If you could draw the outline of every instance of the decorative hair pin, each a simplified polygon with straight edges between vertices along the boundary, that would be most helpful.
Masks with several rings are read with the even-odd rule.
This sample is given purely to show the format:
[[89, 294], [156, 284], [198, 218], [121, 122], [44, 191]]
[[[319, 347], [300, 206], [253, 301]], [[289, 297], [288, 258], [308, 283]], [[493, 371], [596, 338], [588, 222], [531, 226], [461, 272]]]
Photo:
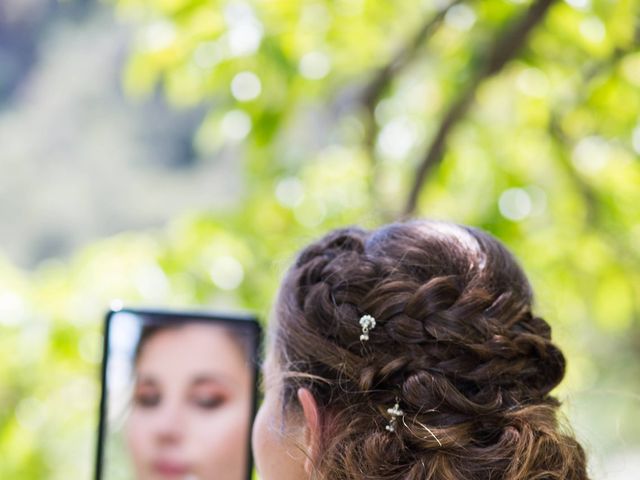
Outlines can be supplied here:
[[394, 432], [396, 429], [397, 421], [398, 417], [403, 417], [404, 413], [399, 406], [399, 401], [397, 399], [395, 404], [392, 408], [388, 408], [387, 411], [391, 416], [389, 423], [386, 427], [386, 431]]
[[369, 331], [374, 329], [376, 325], [376, 322], [374, 317], [370, 315], [366, 314], [360, 318], [359, 322], [362, 328], [362, 333], [360, 336], [360, 341], [369, 341]]
[[[365, 314], [360, 317], [359, 323], [362, 328], [362, 333], [360, 336], [360, 340], [364, 342], [369, 340], [369, 332], [376, 327], [376, 321], [374, 317], [368, 314]], [[398, 397], [396, 400], [395, 404], [392, 408], [388, 408], [387, 412], [392, 416], [385, 428], [387, 431], [394, 432], [396, 429], [398, 418], [403, 416], [404, 412], [400, 409]]]

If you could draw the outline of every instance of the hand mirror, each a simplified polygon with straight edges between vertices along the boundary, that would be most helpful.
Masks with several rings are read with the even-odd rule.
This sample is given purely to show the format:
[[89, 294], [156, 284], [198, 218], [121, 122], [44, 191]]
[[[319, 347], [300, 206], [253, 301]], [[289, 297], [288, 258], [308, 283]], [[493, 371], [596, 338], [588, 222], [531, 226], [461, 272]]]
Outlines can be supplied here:
[[136, 309], [111, 310], [106, 317], [95, 480], [249, 480], [251, 476], [250, 432], [256, 404], [257, 358], [261, 332], [257, 319], [251, 316]]

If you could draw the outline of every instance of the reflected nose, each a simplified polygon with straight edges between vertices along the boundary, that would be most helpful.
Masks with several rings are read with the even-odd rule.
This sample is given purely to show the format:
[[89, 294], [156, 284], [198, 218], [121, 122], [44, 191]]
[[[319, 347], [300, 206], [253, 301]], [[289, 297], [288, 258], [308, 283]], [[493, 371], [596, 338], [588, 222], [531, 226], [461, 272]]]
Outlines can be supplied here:
[[174, 443], [178, 442], [182, 439], [184, 427], [184, 419], [182, 409], [179, 404], [170, 402], [164, 402], [154, 419], [154, 436], [156, 441], [161, 444]]

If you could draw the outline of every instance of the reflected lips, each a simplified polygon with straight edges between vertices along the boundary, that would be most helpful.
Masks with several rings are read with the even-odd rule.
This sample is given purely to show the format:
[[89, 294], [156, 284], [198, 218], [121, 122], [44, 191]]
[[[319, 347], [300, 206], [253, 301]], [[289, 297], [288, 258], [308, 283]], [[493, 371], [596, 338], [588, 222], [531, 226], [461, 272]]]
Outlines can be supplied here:
[[188, 474], [190, 470], [187, 464], [183, 463], [163, 460], [155, 461], [152, 466], [154, 471], [159, 474], [164, 476], [171, 477], [181, 478]]

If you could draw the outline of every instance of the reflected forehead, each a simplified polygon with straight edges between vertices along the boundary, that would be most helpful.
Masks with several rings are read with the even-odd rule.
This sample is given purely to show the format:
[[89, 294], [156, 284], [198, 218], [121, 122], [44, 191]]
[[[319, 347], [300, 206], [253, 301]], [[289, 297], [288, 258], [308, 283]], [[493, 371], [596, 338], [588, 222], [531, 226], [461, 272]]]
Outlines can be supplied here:
[[157, 354], [161, 351], [168, 352], [163, 355], [178, 354], [176, 360], [193, 357], [196, 353], [200, 355], [214, 356], [219, 358], [228, 357], [244, 357], [240, 347], [233, 340], [225, 328], [220, 326], [200, 323], [189, 323], [191, 324], [169, 326], [152, 333], [148, 338], [143, 340], [143, 345], [141, 349], [140, 360], [150, 352]]
[[250, 369], [242, 348], [233, 341], [225, 328], [215, 325], [195, 323], [158, 330], [145, 340], [135, 367], [140, 378], [167, 378], [171, 375], [189, 382], [198, 379], [223, 383], [238, 383], [250, 375]]

